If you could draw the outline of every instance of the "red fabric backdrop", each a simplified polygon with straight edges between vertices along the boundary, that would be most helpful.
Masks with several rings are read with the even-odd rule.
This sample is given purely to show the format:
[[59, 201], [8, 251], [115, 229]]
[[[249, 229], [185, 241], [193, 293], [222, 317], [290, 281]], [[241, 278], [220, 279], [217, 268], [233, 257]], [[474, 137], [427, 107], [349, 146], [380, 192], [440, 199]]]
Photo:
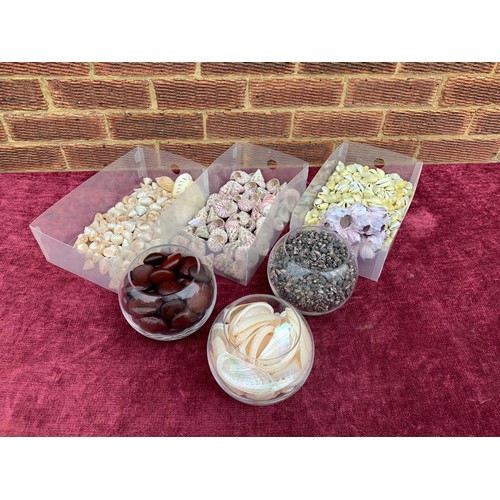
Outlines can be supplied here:
[[[403, 224], [378, 284], [361, 278], [349, 303], [331, 315], [309, 319], [316, 343], [315, 365], [307, 382], [297, 394], [281, 404], [260, 408], [243, 405], [227, 396], [211, 377], [206, 358], [206, 342], [210, 323], [189, 338], [173, 343], [154, 342], [134, 332], [121, 316], [116, 295], [46, 262], [27, 225], [38, 215], [92, 174], [88, 173], [1, 174], [0, 179], [0, 201], [3, 218], [0, 251], [0, 434], [12, 436], [82, 435], [91, 436], [369, 436], [500, 435], [500, 422], [499, 243], [500, 169], [499, 165], [425, 165], [413, 204]], [[253, 293], [271, 293], [266, 276], [266, 260], [247, 288], [218, 277], [219, 295], [212, 319], [225, 305], [237, 297]]]

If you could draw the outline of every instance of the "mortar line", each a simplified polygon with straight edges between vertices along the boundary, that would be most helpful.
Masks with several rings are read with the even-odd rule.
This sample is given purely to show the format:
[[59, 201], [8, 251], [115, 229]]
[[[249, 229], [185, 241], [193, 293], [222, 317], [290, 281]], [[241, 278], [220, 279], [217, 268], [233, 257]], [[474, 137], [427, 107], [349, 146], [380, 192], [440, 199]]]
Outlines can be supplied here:
[[294, 135], [295, 119], [295, 115], [296, 111], [294, 109], [291, 114], [290, 128], [290, 132], [288, 138], [289, 140], [293, 139]]
[[[7, 122], [5, 120], [3, 114], [0, 113], [0, 124], [2, 124], [4, 130], [7, 138], [7, 142], [5, 143], [10, 143], [15, 142], [10, 133]], [[0, 145], [4, 144], [0, 142]]]
[[343, 84], [341, 98], [338, 107], [340, 108], [344, 108], [345, 110], [345, 101], [347, 92], [348, 82], [348, 77], [346, 76], [344, 76], [342, 80], [342, 86]]
[[397, 62], [396, 65], [396, 66], [395, 70], [393, 74], [399, 74], [401, 72], [402, 64], [401, 62]]
[[420, 154], [421, 144], [421, 140], [418, 140], [417, 143], [414, 155], [415, 158], [418, 158], [419, 152]]
[[42, 94], [47, 105], [47, 109], [46, 112], [51, 112], [55, 107], [51, 94], [49, 89], [47, 80], [44, 78], [40, 78], [39, 81], [40, 86]]
[[251, 103], [250, 100], [250, 79], [248, 76], [246, 79], [245, 93], [244, 98], [244, 109], [252, 109]]
[[158, 105], [156, 91], [154, 84], [152, 80], [147, 80], [149, 89], [150, 97], [150, 103], [151, 101], [150, 109], [155, 110], [159, 110]]
[[385, 124], [387, 112], [387, 110], [382, 110], [382, 118], [378, 134], [379, 139], [384, 137], [383, 133], [383, 129]]
[[103, 118], [105, 130], [107, 136], [106, 139], [112, 139], [111, 131], [110, 126], [108, 119], [108, 117], [104, 114], [103, 113]]
[[[289, 137], [262, 136], [245, 138], [234, 137], [197, 139], [161, 138], [149, 139], [101, 139], [77, 140], [71, 139], [67, 140], [41, 141], [17, 141], [0, 143], [0, 149], [11, 149], [37, 147], [80, 146], [121, 146], [143, 144], [154, 145], [155, 141], [164, 142], [180, 145], [196, 144], [200, 145], [219, 144], [227, 144], [235, 141], [244, 142], [266, 142], [290, 144]], [[500, 140], [500, 134], [480, 134], [464, 135], [440, 134], [424, 135], [420, 134], [412, 136], [387, 136], [379, 137], [375, 135], [368, 136], [356, 135], [323, 136], [317, 137], [293, 137], [293, 143], [303, 144], [310, 143], [322, 143], [341, 140], [374, 141], [407, 141], [430, 140], [462, 140], [466, 139], [484, 141]]]
[[[445, 73], [441, 72], [435, 73], [317, 73], [263, 74], [240, 74], [206, 75], [200, 76], [195, 73], [191, 74], [177, 75], [154, 74], [142, 75], [125, 74], [121, 75], [94, 75], [94, 79], [99, 81], [146, 80], [152, 78], [162, 80], [195, 80], [199, 79], [208, 80], [230, 80], [252, 78], [257, 78], [265, 80], [280, 79], [300, 79], [304, 80], [312, 78], [325, 79], [342, 79], [343, 77], [368, 79], [387, 79], [404, 80], [410, 78], [421, 80], [437, 79], [441, 78], [445, 75], [456, 77], [481, 78], [491, 79], [500, 77], [493, 71], [480, 73], [474, 72]], [[73, 80], [84, 81], [90, 79], [90, 75], [28, 75], [24, 74], [8, 75], [0, 75], [0, 80], [35, 80], [40, 78], [44, 78], [48, 80], [59, 80], [64, 81]]]
[[203, 135], [203, 140], [207, 140], [208, 139], [207, 130], [207, 124], [208, 116], [206, 111], [205, 111], [203, 112], [202, 113], [202, 117]]
[[71, 170], [71, 168], [67, 159], [66, 154], [62, 145], [60, 147], [60, 151], [63, 158], [64, 164], [65, 162], [65, 170]]
[[449, 74], [444, 74], [442, 80], [436, 90], [436, 92], [432, 105], [434, 109], [439, 109], [439, 102], [441, 97], [442, 91], [449, 77]]
[[95, 71], [95, 63], [92, 62], [87, 64], [89, 64], [89, 76], [92, 81], [95, 77], [96, 76]]
[[93, 115], [97, 112], [109, 115], [114, 115], [127, 113], [144, 114], [181, 115], [191, 115], [205, 111], [210, 114], [228, 112], [235, 114], [250, 112], [259, 113], [279, 112], [308, 111], [331, 113], [370, 111], [375, 112], [383, 110], [404, 111], [475, 111], [479, 109], [499, 109], [498, 103], [491, 103], [483, 105], [478, 104], [474, 105], [461, 106], [457, 105], [435, 108], [433, 104], [417, 105], [399, 105], [396, 107], [390, 104], [386, 105], [377, 105], [369, 106], [365, 105], [351, 106], [340, 108], [340, 105], [318, 106], [294, 106], [246, 108], [235, 108], [230, 110], [221, 108], [200, 108], [157, 110], [153, 110], [149, 108], [89, 108], [85, 109], [73, 108], [63, 108], [55, 107], [50, 110], [8, 110], [3, 113], [12, 116], [33, 116], [62, 115], [66, 116], [71, 115]]
[[196, 62], [195, 65], [195, 70], [193, 75], [195, 79], [200, 79], [202, 78], [201, 69], [201, 62]]
[[295, 62], [294, 65], [294, 70], [292, 74], [297, 75], [299, 74], [300, 64], [300, 62]]

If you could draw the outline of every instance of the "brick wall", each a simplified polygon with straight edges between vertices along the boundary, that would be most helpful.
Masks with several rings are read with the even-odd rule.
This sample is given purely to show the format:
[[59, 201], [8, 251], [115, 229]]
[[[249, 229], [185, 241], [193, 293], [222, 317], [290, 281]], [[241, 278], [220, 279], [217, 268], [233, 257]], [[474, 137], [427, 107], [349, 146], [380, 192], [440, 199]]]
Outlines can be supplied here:
[[434, 163], [500, 161], [500, 63], [206, 63], [0, 63], [0, 171], [36, 170], [97, 169], [108, 164], [137, 145], [148, 145], [185, 155], [207, 165], [235, 141], [240, 140], [267, 145], [307, 160], [313, 165], [321, 164], [338, 144], [346, 139], [378, 145]]

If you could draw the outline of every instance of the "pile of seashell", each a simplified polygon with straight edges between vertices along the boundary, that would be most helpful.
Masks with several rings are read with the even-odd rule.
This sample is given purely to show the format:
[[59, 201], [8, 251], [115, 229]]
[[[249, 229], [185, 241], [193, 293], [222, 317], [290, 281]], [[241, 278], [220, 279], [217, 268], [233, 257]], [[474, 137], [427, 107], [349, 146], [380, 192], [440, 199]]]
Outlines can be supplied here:
[[175, 181], [167, 176], [158, 177], [154, 180], [145, 176], [139, 186], [131, 194], [126, 196], [112, 207], [105, 214], [99, 213], [95, 214], [94, 220], [77, 238], [73, 246], [80, 253], [85, 255], [84, 270], [91, 269], [97, 265], [100, 273], [104, 275], [109, 274], [111, 278], [109, 285], [110, 289], [118, 289], [120, 280], [137, 253], [152, 246], [159, 244], [159, 227], [157, 223], [161, 212], [165, 209], [183, 192], [192, 184], [193, 180], [190, 174], [185, 173], [178, 176]]
[[277, 194], [287, 187], [286, 183], [280, 184], [279, 180], [275, 178], [266, 181], [260, 169], [251, 174], [241, 170], [232, 172], [229, 180], [219, 190], [208, 197], [206, 204], [188, 223], [184, 231], [205, 241], [209, 251], [215, 254], [223, 252], [220, 256], [215, 256], [214, 263], [217, 268], [223, 269], [230, 275], [240, 278], [245, 271], [245, 266], [237, 264], [245, 260], [245, 253], [255, 240], [276, 198]]
[[410, 203], [413, 192], [413, 184], [402, 179], [397, 173], [386, 174], [383, 169], [369, 167], [358, 164], [346, 165], [339, 161], [334, 171], [319, 193], [314, 201], [314, 208], [307, 213], [304, 221], [305, 225], [315, 225], [319, 223], [329, 209], [336, 207], [349, 207], [354, 204], [360, 203], [368, 207], [384, 207], [387, 211], [390, 220], [387, 237], [384, 242], [386, 246], [390, 245], [404, 217]]
[[241, 304], [228, 308], [221, 322], [216, 322], [212, 327], [209, 340], [209, 364], [216, 379], [227, 392], [241, 401], [253, 404], [269, 404], [281, 400], [297, 391], [305, 381], [312, 367], [314, 347], [311, 333], [307, 324], [297, 312], [287, 306], [281, 313], [275, 312], [270, 304], [263, 301]]

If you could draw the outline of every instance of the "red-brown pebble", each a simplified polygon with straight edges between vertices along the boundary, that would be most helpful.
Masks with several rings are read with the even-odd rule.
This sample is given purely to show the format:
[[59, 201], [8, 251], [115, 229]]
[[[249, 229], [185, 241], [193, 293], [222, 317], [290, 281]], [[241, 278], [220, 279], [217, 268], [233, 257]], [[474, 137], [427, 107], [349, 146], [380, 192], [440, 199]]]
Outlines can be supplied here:
[[157, 298], [153, 301], [148, 301], [137, 298], [129, 301], [128, 306], [128, 310], [130, 314], [137, 317], [150, 316], [155, 315], [162, 303], [162, 300]]
[[198, 313], [204, 313], [209, 307], [211, 303], [212, 297], [212, 288], [208, 284], [202, 283], [197, 285], [198, 289], [191, 297], [187, 299], [187, 305], [193, 312]]
[[144, 264], [150, 264], [148, 265], [158, 266], [162, 263], [166, 256], [167, 255], [159, 252], [153, 252], [144, 258]]
[[177, 277], [176, 276], [175, 272], [169, 269], [155, 269], [151, 274], [149, 277], [149, 281], [154, 284], [158, 284], [164, 281], [173, 280]]
[[158, 292], [162, 295], [169, 295], [178, 292], [182, 289], [182, 285], [181, 285], [175, 281], [164, 281], [158, 285]]
[[181, 260], [182, 256], [180, 253], [174, 253], [176, 254], [171, 254], [163, 260], [159, 267], [161, 269], [175, 269], [178, 265]]
[[131, 275], [131, 280], [134, 286], [141, 288], [148, 288], [150, 285], [149, 281], [149, 277], [154, 269], [154, 266], [150, 265], [144, 264], [138, 266], [132, 270]]
[[161, 318], [154, 316], [147, 316], [143, 317], [137, 318], [137, 325], [146, 331], [150, 333], [168, 333], [169, 328], [166, 322]]
[[175, 316], [172, 320], [171, 323], [172, 328], [179, 330], [183, 330], [191, 326], [195, 323], [200, 319], [200, 315], [195, 313], [191, 311], [183, 311]]
[[184, 311], [185, 307], [186, 307], [183, 301], [179, 299], [175, 299], [168, 302], [163, 305], [161, 309], [161, 313], [165, 321], [170, 323], [173, 317], [180, 313], [180, 312]]
[[194, 266], [195, 272], [198, 266], [198, 262], [196, 258], [192, 256], [187, 256], [182, 258], [179, 265], [178, 270], [179, 273], [185, 276], [190, 276], [190, 268]]

